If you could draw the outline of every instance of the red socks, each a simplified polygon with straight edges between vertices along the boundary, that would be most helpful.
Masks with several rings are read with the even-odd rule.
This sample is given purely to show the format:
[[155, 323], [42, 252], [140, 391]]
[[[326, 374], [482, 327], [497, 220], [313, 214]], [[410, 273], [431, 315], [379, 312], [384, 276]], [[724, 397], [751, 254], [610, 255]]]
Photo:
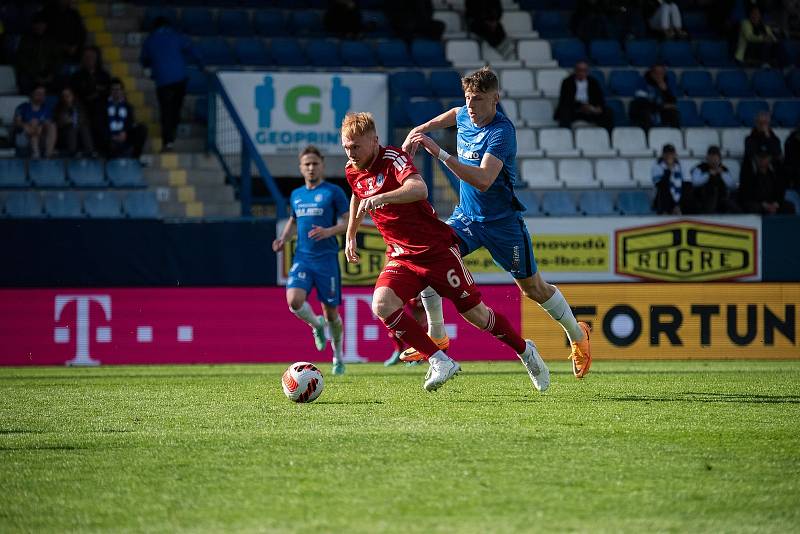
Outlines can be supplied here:
[[419, 351], [426, 359], [439, 350], [435, 343], [429, 338], [425, 330], [421, 327], [417, 321], [407, 314], [401, 308], [382, 321], [390, 331], [402, 341]]
[[525, 341], [521, 337], [514, 329], [504, 315], [495, 312], [490, 308], [488, 308], [490, 316], [488, 323], [484, 330], [490, 332], [495, 338], [511, 347], [517, 354], [521, 354], [525, 351], [527, 346]]

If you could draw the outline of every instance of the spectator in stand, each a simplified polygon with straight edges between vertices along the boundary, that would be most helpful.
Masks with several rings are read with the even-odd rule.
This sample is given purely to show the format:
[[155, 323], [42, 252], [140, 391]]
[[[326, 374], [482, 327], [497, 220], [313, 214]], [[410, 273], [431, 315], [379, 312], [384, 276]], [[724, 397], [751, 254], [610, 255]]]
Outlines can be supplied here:
[[646, 130], [654, 126], [680, 128], [680, 114], [677, 108], [677, 100], [670, 88], [666, 78], [666, 67], [662, 64], [654, 64], [644, 76], [644, 83], [641, 89], [636, 91], [635, 97], [630, 106], [630, 115], [632, 123]]
[[650, 28], [656, 32], [662, 37], [667, 39], [682, 38], [689, 37], [682, 27], [682, 19], [679, 7], [673, 0], [653, 0], [650, 4], [650, 11], [649, 22]]
[[694, 213], [693, 189], [692, 178], [684, 174], [674, 146], [669, 143], [663, 146], [661, 157], [653, 164], [651, 171], [652, 180], [656, 188], [656, 194], [653, 207], [658, 214], [670, 214], [677, 215]]
[[783, 214], [791, 214], [795, 212], [794, 204], [784, 200], [786, 189], [786, 182], [774, 166], [770, 153], [765, 150], [758, 150], [752, 163], [744, 162], [739, 189], [739, 201], [745, 212], [750, 213], [757, 213], [766, 215]]
[[610, 131], [613, 127], [614, 121], [612, 111], [606, 106], [603, 91], [598, 81], [588, 74], [589, 70], [588, 63], [580, 60], [575, 66], [574, 73], [563, 80], [561, 85], [559, 99], [554, 118], [561, 127], [569, 128], [576, 120], [584, 120], [598, 125]]
[[755, 119], [755, 125], [750, 134], [745, 140], [745, 153], [744, 157], [745, 163], [752, 162], [756, 153], [760, 151], [764, 151], [769, 153], [773, 164], [779, 165], [782, 159], [782, 153], [781, 144], [779, 139], [771, 128], [770, 124], [771, 118], [769, 112], [763, 111], [758, 113]]
[[86, 30], [81, 17], [77, 10], [72, 7], [72, 0], [50, 0], [43, 11], [43, 15], [47, 21], [47, 33], [59, 47], [63, 58], [70, 62], [77, 62], [80, 58], [81, 51], [86, 41]]
[[494, 48], [506, 59], [512, 57], [514, 52], [514, 44], [508, 38], [501, 21], [503, 10], [500, 0], [466, 0], [465, 9], [465, 19], [468, 30], [481, 38]]
[[572, 31], [578, 38], [587, 43], [594, 39], [607, 39], [611, 37], [610, 22], [607, 11], [610, 6], [603, 0], [579, 0], [573, 13], [570, 20], [570, 27]]
[[783, 0], [780, 12], [781, 12], [781, 29], [784, 35], [788, 39], [796, 39], [800, 38], [800, 0]]
[[800, 189], [800, 128], [797, 128], [789, 135], [785, 143], [784, 150], [784, 171], [789, 187], [795, 189]]
[[785, 51], [770, 27], [763, 22], [760, 9], [755, 5], [749, 9], [749, 17], [741, 22], [739, 32], [738, 43], [735, 54], [735, 59], [744, 65], [759, 66], [768, 64], [781, 69], [785, 63]]
[[368, 31], [364, 23], [361, 9], [355, 0], [331, 0], [325, 13], [324, 18], [324, 26], [327, 32], [333, 34], [342, 39], [358, 39], [364, 31]]
[[42, 14], [38, 13], [33, 18], [30, 32], [21, 38], [16, 55], [16, 68], [17, 80], [20, 92], [28, 95], [37, 85], [41, 84], [48, 88], [52, 88], [56, 75], [59, 71], [61, 63], [61, 58], [58, 45], [47, 35], [47, 21]]
[[707, 151], [706, 161], [695, 166], [691, 172], [692, 181], [699, 213], [707, 214], [726, 213], [736, 213], [740, 211], [738, 206], [732, 197], [732, 193], [737, 187], [737, 177], [733, 177], [727, 167], [722, 164], [720, 148], [716, 146], [710, 146]]
[[146, 140], [147, 132], [146, 126], [136, 123], [134, 109], [126, 100], [124, 86], [121, 80], [114, 77], [111, 81], [111, 93], [107, 103], [107, 151], [110, 158], [132, 157], [138, 159], [141, 155]]
[[29, 151], [31, 158], [39, 159], [43, 150], [46, 158], [52, 157], [57, 139], [57, 133], [56, 128], [52, 121], [52, 111], [46, 102], [46, 90], [43, 84], [37, 84], [31, 92], [30, 101], [20, 104], [15, 111], [14, 118], [14, 127], [16, 135], [16, 147], [19, 155], [26, 155]]
[[68, 85], [72, 87], [78, 99], [82, 104], [87, 115], [93, 140], [97, 141], [104, 138], [107, 126], [106, 121], [106, 106], [110, 92], [111, 75], [103, 68], [101, 51], [95, 46], [87, 46], [82, 53], [80, 67], [71, 77]]
[[433, 18], [433, 5], [431, 0], [411, 0], [406, 2], [386, 2], [385, 13], [396, 35], [400, 38], [410, 42], [417, 39], [441, 40], [445, 27], [444, 23]]
[[56, 106], [53, 116], [57, 131], [58, 142], [56, 146], [71, 156], [77, 155], [79, 147], [86, 155], [94, 155], [94, 147], [88, 117], [82, 104], [78, 101], [72, 88], [66, 86], [62, 91], [60, 100]]
[[186, 60], [189, 56], [200, 64], [202, 61], [190, 39], [172, 28], [167, 18], [159, 16], [154, 22], [154, 29], [142, 45], [141, 56], [141, 65], [151, 68], [151, 75], [155, 82], [159, 105], [162, 141], [162, 151], [171, 151], [175, 140], [186, 90], [188, 77]]

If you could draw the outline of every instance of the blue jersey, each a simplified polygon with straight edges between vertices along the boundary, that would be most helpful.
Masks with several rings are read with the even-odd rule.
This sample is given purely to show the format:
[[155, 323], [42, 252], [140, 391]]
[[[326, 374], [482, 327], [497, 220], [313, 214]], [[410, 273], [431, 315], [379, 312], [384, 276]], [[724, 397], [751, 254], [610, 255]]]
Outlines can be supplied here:
[[466, 106], [462, 106], [457, 113], [456, 119], [458, 132], [457, 137], [457, 147], [459, 160], [462, 164], [479, 167], [485, 153], [489, 153], [504, 163], [495, 181], [487, 191], [483, 192], [462, 180], [460, 182], [460, 200], [455, 212], [474, 221], [491, 221], [507, 217], [525, 209], [514, 194], [513, 187], [516, 181], [516, 133], [513, 124], [505, 115], [498, 111], [490, 123], [482, 127], [475, 126], [469, 117]]
[[340, 187], [323, 181], [315, 188], [309, 189], [305, 186], [295, 189], [290, 195], [291, 216], [296, 219], [298, 236], [297, 240], [296, 257], [310, 259], [337, 254], [339, 247], [336, 237], [332, 237], [318, 241], [308, 237], [308, 232], [312, 230], [314, 226], [327, 227], [335, 225], [339, 217], [349, 211], [349, 203], [344, 192]]

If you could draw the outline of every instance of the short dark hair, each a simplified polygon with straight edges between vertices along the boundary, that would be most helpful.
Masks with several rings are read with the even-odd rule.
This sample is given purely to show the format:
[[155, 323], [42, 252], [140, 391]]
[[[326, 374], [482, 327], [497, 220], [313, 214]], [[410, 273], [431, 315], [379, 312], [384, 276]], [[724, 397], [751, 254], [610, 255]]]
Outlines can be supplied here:
[[41, 83], [35, 83], [31, 89], [29, 94], [31, 95], [40, 88], [45, 90], [47, 93], [47, 89], [45, 84]]
[[721, 156], [721, 151], [719, 147], [715, 145], [710, 145], [707, 151], [707, 155], [716, 155]]
[[158, 16], [153, 20], [152, 27], [153, 29], [157, 29], [166, 26], [170, 26], [171, 24], [170, 20], [166, 17], [162, 16]]
[[299, 155], [299, 159], [302, 159], [303, 156], [310, 154], [316, 155], [319, 158], [324, 161], [324, 157], [320, 151], [316, 146], [312, 145], [308, 145], [301, 151]]
[[487, 65], [462, 78], [462, 89], [466, 92], [481, 92], [486, 93], [490, 91], [495, 91], [499, 89], [499, 82], [496, 75]]
[[124, 90], [125, 86], [123, 82], [120, 78], [116, 77], [110, 79], [110, 86], [116, 85], [120, 85]]
[[666, 154], [671, 153], [675, 154], [676, 150], [674, 145], [668, 143], [668, 144], [663, 145], [662, 150], [662, 154]]

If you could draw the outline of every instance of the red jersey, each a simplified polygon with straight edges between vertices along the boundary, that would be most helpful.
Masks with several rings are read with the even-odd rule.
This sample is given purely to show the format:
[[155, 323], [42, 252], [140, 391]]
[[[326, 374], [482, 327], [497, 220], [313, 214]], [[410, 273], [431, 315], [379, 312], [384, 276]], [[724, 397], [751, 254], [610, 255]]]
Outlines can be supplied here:
[[[371, 213], [372, 218], [387, 245], [387, 256], [400, 259], [419, 259], [444, 252], [457, 243], [457, 238], [453, 230], [446, 224], [438, 219], [431, 204], [426, 199], [403, 204], [387, 204]], [[368, 169], [360, 170], [348, 163], [345, 170], [346, 179], [357, 198], [362, 199], [398, 189], [408, 176], [419, 173], [408, 154], [398, 148], [388, 146], [381, 147], [375, 160]]]

